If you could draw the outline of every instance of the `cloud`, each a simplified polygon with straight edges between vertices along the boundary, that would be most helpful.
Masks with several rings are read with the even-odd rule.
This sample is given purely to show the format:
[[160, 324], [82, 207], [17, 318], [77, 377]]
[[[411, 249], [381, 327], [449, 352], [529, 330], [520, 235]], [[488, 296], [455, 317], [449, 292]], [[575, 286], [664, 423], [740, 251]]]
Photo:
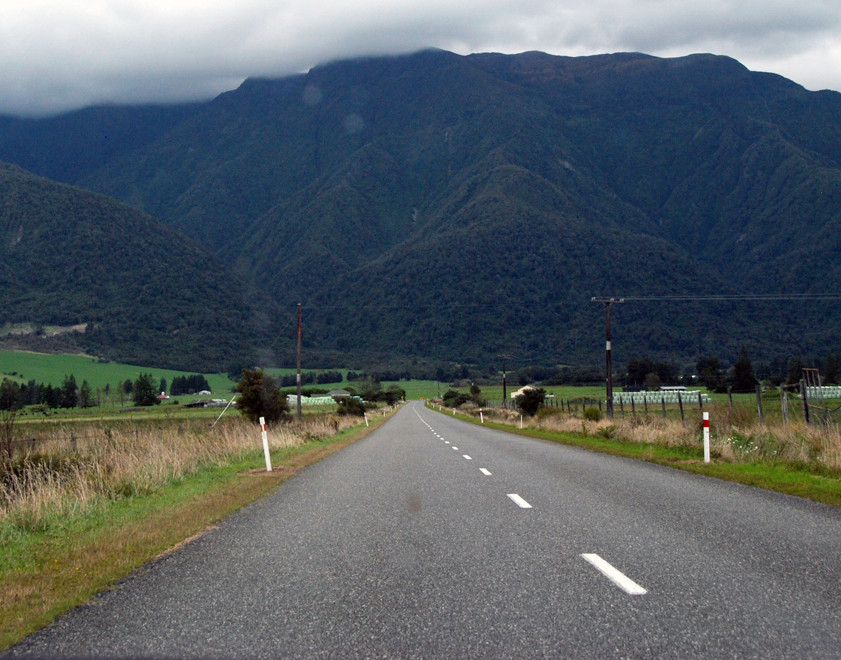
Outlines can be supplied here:
[[7, 0], [0, 5], [0, 112], [25, 114], [54, 112], [90, 104], [124, 102], [175, 102], [210, 97], [254, 75], [278, 76], [307, 70], [318, 63], [344, 57], [408, 52], [431, 46], [462, 53], [494, 51], [512, 53], [535, 49], [566, 56], [635, 50], [661, 56], [677, 56], [701, 51], [733, 56], [751, 69], [778, 72], [808, 87], [841, 89], [841, 5], [835, 0], [741, 0], [526, 0], [405, 0], [399, 3], [382, 0], [220, 0], [210, 3], [187, 0]]

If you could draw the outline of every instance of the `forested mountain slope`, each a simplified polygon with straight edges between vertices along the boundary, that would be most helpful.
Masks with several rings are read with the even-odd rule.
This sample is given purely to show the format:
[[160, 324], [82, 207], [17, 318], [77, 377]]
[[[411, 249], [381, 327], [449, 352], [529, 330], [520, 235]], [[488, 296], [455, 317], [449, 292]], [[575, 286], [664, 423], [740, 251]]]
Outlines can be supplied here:
[[[732, 59], [705, 54], [666, 60], [635, 53], [569, 58], [541, 54], [460, 56], [434, 49], [408, 56], [333, 62], [301, 75], [276, 80], [253, 79], [209, 103], [167, 110], [140, 134], [112, 131], [121, 143], [105, 154], [87, 130], [84, 140], [98, 166], [64, 170], [70, 182], [112, 195], [157, 217], [203, 245], [289, 310], [301, 301], [308, 309], [310, 347], [361, 354], [372, 350], [445, 358], [487, 360], [502, 352], [528, 354], [553, 361], [599, 361], [603, 310], [588, 301], [594, 295], [823, 293], [841, 290], [838, 232], [841, 215], [841, 94], [809, 91], [777, 75], [751, 72]], [[618, 356], [649, 354], [689, 361], [705, 351], [734, 356], [742, 344], [764, 358], [833, 348], [841, 315], [830, 303], [636, 302], [617, 311]], [[21, 162], [11, 143], [0, 122], [0, 157]]]
[[261, 318], [258, 303], [269, 304], [254, 293], [245, 296], [250, 287], [230, 276], [216, 259], [164, 224], [130, 207], [103, 196], [31, 175], [15, 166], [0, 164], [0, 327], [79, 326], [79, 330], [68, 337], [80, 348], [98, 355], [175, 368], [194, 369], [199, 365], [221, 370], [233, 361], [256, 360], [271, 333], [271, 306]]

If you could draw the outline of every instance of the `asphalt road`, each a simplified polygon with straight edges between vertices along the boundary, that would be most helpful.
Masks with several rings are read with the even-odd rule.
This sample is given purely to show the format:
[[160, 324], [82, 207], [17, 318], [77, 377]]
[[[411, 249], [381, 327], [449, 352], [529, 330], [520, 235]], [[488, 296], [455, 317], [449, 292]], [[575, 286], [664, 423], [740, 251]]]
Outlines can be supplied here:
[[288, 480], [279, 490], [237, 514], [181, 550], [158, 561], [12, 649], [10, 654], [58, 657], [98, 656], [237, 657], [336, 657], [515, 658], [528, 657], [639, 658], [732, 657], [841, 658], [841, 511], [803, 500], [468, 425], [412, 402], [375, 433]]

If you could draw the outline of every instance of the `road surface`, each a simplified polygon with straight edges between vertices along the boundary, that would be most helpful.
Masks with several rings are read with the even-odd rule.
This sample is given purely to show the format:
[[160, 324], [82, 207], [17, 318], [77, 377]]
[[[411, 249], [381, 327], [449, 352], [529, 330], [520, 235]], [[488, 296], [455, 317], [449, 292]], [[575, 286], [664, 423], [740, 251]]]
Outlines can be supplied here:
[[292, 478], [271, 495], [236, 514], [183, 549], [160, 560], [11, 649], [10, 654], [58, 657], [97, 656], [355, 658], [516, 658], [533, 657], [632, 658], [671, 657], [808, 658], [841, 657], [841, 512], [830, 507], [665, 468], [489, 430], [410, 403], [373, 434]]

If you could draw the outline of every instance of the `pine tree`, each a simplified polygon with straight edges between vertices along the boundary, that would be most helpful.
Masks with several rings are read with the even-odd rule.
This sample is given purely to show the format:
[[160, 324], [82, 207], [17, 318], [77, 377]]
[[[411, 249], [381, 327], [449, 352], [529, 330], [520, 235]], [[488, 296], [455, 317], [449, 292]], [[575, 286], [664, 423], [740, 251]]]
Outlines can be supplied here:
[[90, 385], [87, 380], [83, 380], [83, 382], [79, 391], [79, 406], [83, 408], [88, 408], [93, 406], [92, 393], [92, 389]]
[[753, 390], [758, 382], [754, 374], [752, 366], [745, 347], [743, 346], [740, 350], [739, 356], [733, 367], [731, 385], [734, 391], [741, 392], [748, 392]]
[[72, 408], [77, 406], [78, 402], [78, 387], [74, 375], [71, 374], [70, 376], [66, 376], [62, 384], [60, 406], [62, 408]]
[[152, 374], [141, 374], [134, 382], [132, 396], [134, 404], [138, 406], [150, 406], [159, 403]]

